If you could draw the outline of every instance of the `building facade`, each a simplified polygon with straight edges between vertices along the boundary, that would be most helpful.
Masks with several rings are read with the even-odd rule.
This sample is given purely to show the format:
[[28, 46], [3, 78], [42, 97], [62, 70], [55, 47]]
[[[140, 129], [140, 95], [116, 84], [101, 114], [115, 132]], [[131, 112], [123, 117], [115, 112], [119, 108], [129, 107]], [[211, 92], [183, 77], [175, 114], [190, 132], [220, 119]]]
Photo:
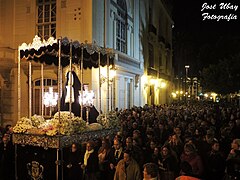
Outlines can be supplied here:
[[[130, 108], [134, 106], [141, 106], [145, 104], [156, 104], [169, 103], [170, 93], [171, 93], [173, 72], [172, 67], [172, 25], [171, 14], [168, 10], [168, 7], [163, 0], [156, 0], [152, 1], [142, 0], [107, 0], [103, 1], [95, 0], [15, 0], [0, 0], [0, 115], [1, 124], [15, 124], [18, 116], [18, 47], [23, 43], [31, 43], [36, 34], [39, 38], [47, 40], [49, 37], [60, 38], [66, 37], [72, 41], [76, 40], [83, 43], [89, 43], [109, 49], [114, 55], [115, 64], [110, 71], [114, 71], [115, 76], [110, 77], [109, 85], [106, 81], [106, 67], [101, 67], [101, 78], [99, 78], [99, 68], [84, 69], [83, 84], [94, 91], [95, 95], [94, 105], [100, 111], [107, 112], [116, 108], [121, 109]], [[32, 114], [40, 114], [41, 110], [41, 65], [37, 63], [33, 62], [30, 69], [27, 61], [21, 61], [21, 116], [27, 116], [29, 109], [29, 70], [31, 75], [32, 91]], [[57, 91], [57, 68], [53, 65], [44, 65], [44, 92], [50, 87]], [[49, 109], [44, 106], [44, 115], [48, 114]], [[99, 86], [101, 89], [101, 96], [99, 92]], [[68, 71], [64, 68], [63, 72]]]

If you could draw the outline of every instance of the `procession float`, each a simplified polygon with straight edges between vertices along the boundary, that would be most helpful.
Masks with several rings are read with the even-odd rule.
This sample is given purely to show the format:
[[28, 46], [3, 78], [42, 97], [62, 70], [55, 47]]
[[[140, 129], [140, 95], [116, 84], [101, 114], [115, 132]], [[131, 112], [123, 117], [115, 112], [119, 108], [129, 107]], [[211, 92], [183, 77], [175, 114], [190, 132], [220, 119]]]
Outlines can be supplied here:
[[[94, 95], [93, 91], [83, 88], [83, 69], [92, 68], [99, 68], [99, 94], [101, 94], [100, 71], [101, 67], [106, 66], [109, 72], [109, 67], [114, 65], [114, 58], [110, 50], [105, 48], [100, 47], [93, 43], [89, 44], [86, 42], [81, 44], [77, 41], [70, 41], [66, 38], [55, 39], [51, 37], [47, 40], [42, 40], [37, 36], [35, 36], [32, 43], [28, 44], [24, 43], [18, 48], [18, 120], [13, 129], [13, 142], [15, 146], [15, 179], [31, 179], [35, 180], [46, 179], [64, 179], [64, 149], [72, 145], [72, 143], [81, 143], [102, 137], [114, 135], [119, 129], [118, 119], [115, 113], [99, 113], [93, 105]], [[41, 78], [40, 82], [41, 90], [40, 96], [41, 104], [41, 114], [32, 114], [32, 83], [28, 83], [28, 116], [22, 117], [21, 112], [21, 64], [24, 63], [28, 65], [28, 82], [32, 82], [32, 63], [40, 63]], [[44, 86], [44, 72], [46, 66], [54, 66], [57, 70], [57, 89], [56, 93], [50, 86], [48, 92]], [[46, 118], [43, 111], [48, 106], [50, 115]], [[76, 75], [75, 70], [80, 71], [80, 78]], [[63, 75], [67, 76], [65, 84], [63, 82]], [[63, 69], [68, 69], [68, 72], [64, 74]], [[54, 106], [56, 111], [51, 110]]]

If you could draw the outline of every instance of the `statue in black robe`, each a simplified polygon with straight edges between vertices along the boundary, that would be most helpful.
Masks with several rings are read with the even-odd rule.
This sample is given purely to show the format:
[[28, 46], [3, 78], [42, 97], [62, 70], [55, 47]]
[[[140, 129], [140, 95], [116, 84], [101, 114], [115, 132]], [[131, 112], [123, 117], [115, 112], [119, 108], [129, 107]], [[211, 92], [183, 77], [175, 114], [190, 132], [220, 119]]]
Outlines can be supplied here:
[[[81, 84], [80, 80], [79, 80], [77, 75], [73, 70], [72, 73], [72, 84], [70, 82], [70, 70], [66, 75], [66, 81], [63, 90], [61, 100], [61, 106], [60, 110], [63, 111], [69, 111], [70, 96], [70, 92], [72, 89], [72, 96], [71, 100], [72, 104], [72, 111], [70, 112], [74, 113], [75, 116], [81, 116], [80, 110], [81, 108], [79, 100], [79, 93], [81, 90], [82, 85]], [[88, 112], [89, 119], [89, 123], [93, 123], [97, 122], [96, 120], [99, 114], [99, 113], [95, 107], [93, 105], [87, 108], [89, 108], [89, 114]], [[86, 107], [83, 107], [83, 111], [82, 116], [83, 114], [83, 120], [86, 120]], [[71, 88], [70, 85], [72, 85], [73, 86]]]
[[72, 110], [71, 112], [73, 112], [75, 116], [80, 116], [80, 112], [79, 95], [79, 91], [81, 91], [81, 83], [79, 79], [78, 78], [77, 74], [73, 71], [72, 72], [72, 83], [70, 83], [70, 71], [69, 71], [66, 76], [66, 80], [62, 93], [61, 102], [61, 106], [60, 110], [63, 111], [69, 111], [70, 95], [70, 91], [72, 91], [72, 96], [71, 100], [72, 106], [71, 104]]

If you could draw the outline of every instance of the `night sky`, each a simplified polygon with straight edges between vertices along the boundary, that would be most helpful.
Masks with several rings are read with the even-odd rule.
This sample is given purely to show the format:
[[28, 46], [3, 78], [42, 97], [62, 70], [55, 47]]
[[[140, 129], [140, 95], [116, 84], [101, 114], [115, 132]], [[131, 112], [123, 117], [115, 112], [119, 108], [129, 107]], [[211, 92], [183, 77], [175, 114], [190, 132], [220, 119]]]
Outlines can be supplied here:
[[[173, 0], [173, 19], [174, 23], [173, 34], [173, 50], [174, 54], [173, 58], [175, 69], [175, 74], [183, 74], [185, 64], [189, 64], [191, 68], [190, 71], [193, 75], [197, 75], [199, 71], [211, 64], [217, 63], [219, 59], [225, 58], [240, 51], [240, 0], [225, 0], [221, 1], [215, 0]], [[220, 16], [231, 19], [230, 20], [222, 19], [216, 20]], [[203, 13], [208, 13], [209, 16], [202, 16]], [[206, 57], [204, 57], [204, 53], [206, 53]], [[211, 8], [213, 9], [206, 9]]]

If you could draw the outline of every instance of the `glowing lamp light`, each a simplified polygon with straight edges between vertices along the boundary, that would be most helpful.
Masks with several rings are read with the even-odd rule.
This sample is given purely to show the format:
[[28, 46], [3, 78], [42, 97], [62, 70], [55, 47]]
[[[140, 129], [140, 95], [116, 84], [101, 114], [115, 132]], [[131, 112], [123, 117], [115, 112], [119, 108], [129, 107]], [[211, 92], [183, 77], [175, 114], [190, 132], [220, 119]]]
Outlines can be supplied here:
[[218, 95], [215, 93], [211, 93], [212, 98], [213, 97], [216, 97]]
[[150, 79], [149, 81], [151, 85], [157, 84], [156, 83], [156, 79]]
[[57, 104], [58, 98], [58, 94], [57, 92], [53, 92], [53, 87], [49, 87], [49, 91], [45, 92], [44, 91], [43, 104], [47, 107], [55, 107]]
[[166, 87], [166, 83], [165, 82], [161, 82], [160, 84], [160, 88], [165, 88]]
[[95, 100], [95, 96], [93, 90], [87, 91], [89, 90], [85, 90], [84, 92], [83, 90], [83, 97], [81, 93], [80, 92], [79, 99], [80, 104], [83, 104], [85, 106], [91, 106], [93, 103], [94, 98]]
[[175, 98], [177, 97], [176, 93], [172, 92], [172, 97]]

